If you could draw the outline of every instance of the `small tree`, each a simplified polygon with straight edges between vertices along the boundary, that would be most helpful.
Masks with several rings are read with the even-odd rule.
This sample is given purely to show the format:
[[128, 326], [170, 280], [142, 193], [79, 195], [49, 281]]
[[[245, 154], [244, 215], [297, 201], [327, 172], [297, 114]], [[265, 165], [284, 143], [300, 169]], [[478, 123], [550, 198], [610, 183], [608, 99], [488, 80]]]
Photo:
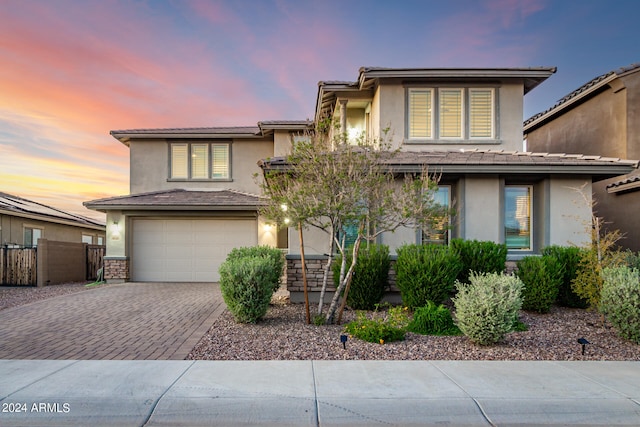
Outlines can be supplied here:
[[[342, 256], [337, 290], [331, 301], [326, 318], [327, 323], [334, 323], [340, 295], [344, 297], [340, 311], [342, 313], [362, 243], [373, 242], [378, 235], [404, 227], [425, 227], [448, 213], [445, 208], [434, 202], [433, 194], [437, 187], [437, 180], [425, 169], [419, 174], [404, 174], [399, 182], [391, 169], [392, 160], [398, 151], [391, 149], [386, 139], [372, 141], [362, 138], [355, 143], [349, 143], [344, 133], [331, 139], [325, 122], [321, 127], [305, 135], [301, 142], [295, 144], [291, 154], [284, 159], [262, 163], [265, 178], [262, 188], [269, 201], [261, 213], [267, 217], [283, 223], [285, 216], [292, 222], [319, 228], [327, 233], [330, 250], [323, 281], [318, 313], [322, 313], [323, 300], [328, 281], [333, 254], [336, 250]], [[346, 256], [347, 246], [352, 243], [350, 256]], [[352, 242], [347, 241], [347, 234], [352, 234]]]
[[624, 263], [624, 257], [616, 243], [624, 236], [619, 230], [610, 230], [606, 228], [606, 223], [603, 218], [596, 215], [595, 210], [597, 204], [585, 190], [586, 184], [578, 188], [572, 188], [581, 195], [583, 201], [591, 207], [591, 218], [585, 225], [591, 236], [590, 242], [581, 254], [577, 273], [571, 284], [571, 288], [577, 296], [587, 301], [592, 308], [598, 307], [604, 282], [603, 275], [603, 269], [611, 267], [616, 267]]

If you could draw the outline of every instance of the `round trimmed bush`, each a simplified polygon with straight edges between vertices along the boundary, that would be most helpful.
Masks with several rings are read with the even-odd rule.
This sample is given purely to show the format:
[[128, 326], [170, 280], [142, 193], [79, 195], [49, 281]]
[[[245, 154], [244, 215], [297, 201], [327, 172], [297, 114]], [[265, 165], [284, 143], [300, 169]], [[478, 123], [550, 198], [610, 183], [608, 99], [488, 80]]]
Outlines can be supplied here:
[[524, 284], [522, 295], [523, 300], [522, 309], [542, 313], [547, 313], [557, 298], [562, 281], [562, 275], [561, 268], [556, 259], [550, 256], [529, 256], [523, 258], [517, 262], [517, 270], [516, 275]]

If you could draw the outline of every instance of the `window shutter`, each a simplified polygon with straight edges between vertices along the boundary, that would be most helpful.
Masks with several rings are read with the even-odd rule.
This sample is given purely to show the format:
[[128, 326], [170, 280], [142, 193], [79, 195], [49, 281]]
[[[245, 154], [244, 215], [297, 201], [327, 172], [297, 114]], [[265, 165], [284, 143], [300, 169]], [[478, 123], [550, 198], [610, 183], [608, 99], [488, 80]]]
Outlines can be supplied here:
[[212, 145], [212, 174], [213, 178], [229, 178], [229, 145], [225, 144], [221, 144], [219, 145]]
[[493, 137], [493, 91], [490, 89], [473, 89], [469, 91], [470, 99], [470, 138], [489, 138]]
[[410, 113], [409, 134], [410, 138], [432, 138], [432, 94], [431, 90], [413, 90], [409, 92], [409, 109]]
[[462, 138], [462, 89], [444, 89], [440, 91], [440, 101], [439, 105], [440, 119], [440, 137], [447, 138]]
[[171, 178], [188, 179], [188, 144], [171, 144]]
[[191, 157], [192, 155], [191, 164], [191, 179], [205, 179], [209, 178], [208, 163], [208, 144], [192, 144], [191, 149]]

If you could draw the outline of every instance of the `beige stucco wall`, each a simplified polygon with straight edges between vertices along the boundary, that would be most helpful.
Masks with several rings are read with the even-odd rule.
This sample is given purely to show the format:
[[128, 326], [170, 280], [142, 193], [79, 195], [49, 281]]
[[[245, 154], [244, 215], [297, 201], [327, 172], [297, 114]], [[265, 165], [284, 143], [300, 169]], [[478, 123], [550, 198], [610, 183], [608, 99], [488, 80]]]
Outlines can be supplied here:
[[86, 228], [79, 226], [74, 226], [49, 222], [31, 218], [5, 214], [0, 214], [0, 245], [9, 245], [13, 244], [24, 245], [24, 228], [39, 228], [43, 230], [42, 237], [52, 241], [82, 243], [82, 234], [94, 236], [94, 243], [97, 243], [97, 236], [105, 237], [105, 230], [99, 227], [91, 228]]
[[272, 155], [276, 157], [286, 156], [290, 153], [292, 146], [292, 135], [287, 131], [279, 130], [274, 131], [273, 153]]
[[127, 218], [123, 215], [121, 211], [114, 211], [116, 210], [107, 212], [106, 240], [107, 244], [105, 256], [110, 257], [124, 257], [128, 255], [125, 238], [127, 230]]
[[462, 238], [469, 240], [477, 239], [497, 242], [501, 242], [503, 238], [501, 207], [501, 198], [502, 190], [500, 181], [497, 177], [467, 177], [464, 181], [464, 187], [462, 199], [458, 207], [459, 211], [459, 220], [462, 225], [463, 233]]
[[277, 227], [272, 223], [265, 218], [261, 216], [258, 219], [258, 228], [257, 226], [258, 237], [257, 239], [258, 245], [265, 245], [273, 247], [277, 247]]
[[549, 190], [549, 202], [550, 212], [560, 213], [548, 217], [549, 237], [548, 245], [559, 245], [564, 246], [573, 245], [582, 246], [588, 244], [590, 240], [591, 202], [591, 182], [583, 178], [569, 179], [550, 179]]
[[266, 139], [255, 140], [251, 139], [235, 139], [231, 145], [231, 180], [213, 181], [175, 181], [169, 180], [169, 144], [164, 140], [133, 140], [130, 144], [130, 190], [132, 194], [173, 189], [205, 190], [226, 189], [232, 189], [259, 195], [260, 189], [254, 178], [254, 174], [262, 172], [257, 165], [258, 160], [274, 156], [274, 146], [273, 141]]
[[[453, 150], [474, 148], [495, 149], [501, 149], [513, 151], [522, 151], [523, 84], [503, 83], [496, 88], [496, 109], [498, 116], [496, 122], [498, 139], [492, 140], [437, 140], [409, 141], [406, 137], [406, 89], [404, 85], [399, 84], [386, 84], [378, 87], [374, 95], [371, 114], [372, 124], [372, 132], [375, 137], [381, 135], [381, 129], [390, 128], [390, 141], [395, 149], [400, 147], [404, 150], [413, 151], [440, 150]], [[473, 83], [468, 85], [473, 88]]]

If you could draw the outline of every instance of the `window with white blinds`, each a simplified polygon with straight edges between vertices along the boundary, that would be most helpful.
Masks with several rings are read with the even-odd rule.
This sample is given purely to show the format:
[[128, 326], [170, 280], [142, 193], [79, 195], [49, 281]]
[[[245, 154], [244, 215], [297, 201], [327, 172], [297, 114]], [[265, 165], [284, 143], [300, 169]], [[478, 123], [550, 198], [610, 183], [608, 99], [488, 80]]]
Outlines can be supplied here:
[[470, 138], [493, 138], [493, 89], [469, 89], [469, 134]]
[[407, 135], [409, 140], [434, 139], [491, 139], [496, 138], [495, 123], [495, 90], [491, 88], [409, 88], [407, 94]]
[[409, 138], [432, 138], [432, 104], [433, 94], [432, 90], [413, 90], [409, 92]]
[[212, 146], [212, 178], [229, 178], [229, 144], [217, 144]]
[[445, 138], [462, 138], [462, 89], [440, 89], [440, 96], [439, 110], [440, 116], [440, 137]]
[[209, 144], [191, 144], [191, 178], [196, 179], [205, 179], [209, 178], [208, 171], [208, 158]]
[[229, 163], [230, 155], [230, 144], [210, 143], [174, 143], [170, 145], [170, 179], [187, 180], [230, 179], [230, 167]]
[[171, 144], [171, 178], [182, 179], [188, 179], [188, 144]]

